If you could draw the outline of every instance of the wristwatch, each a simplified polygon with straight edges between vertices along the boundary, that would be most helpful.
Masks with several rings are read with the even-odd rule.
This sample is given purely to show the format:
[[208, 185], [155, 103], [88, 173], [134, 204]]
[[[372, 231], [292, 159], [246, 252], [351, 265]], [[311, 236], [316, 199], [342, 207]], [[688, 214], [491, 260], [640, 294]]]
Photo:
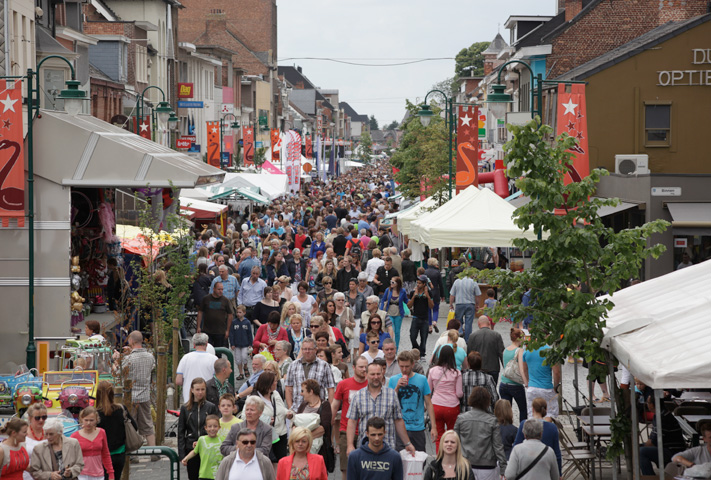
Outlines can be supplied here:
[[410, 446], [412, 443], [410, 442], [406, 442], [408, 443], [404, 444], [404, 447]]

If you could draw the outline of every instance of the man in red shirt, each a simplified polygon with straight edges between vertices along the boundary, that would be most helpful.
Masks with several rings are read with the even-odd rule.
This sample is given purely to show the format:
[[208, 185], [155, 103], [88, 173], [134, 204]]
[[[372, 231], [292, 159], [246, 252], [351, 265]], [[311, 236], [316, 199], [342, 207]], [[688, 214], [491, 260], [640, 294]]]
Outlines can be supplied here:
[[340, 451], [340, 466], [343, 480], [346, 480], [346, 474], [348, 462], [346, 433], [347, 429], [348, 419], [346, 415], [350, 406], [351, 400], [355, 393], [363, 388], [367, 387], [367, 382], [366, 375], [368, 363], [367, 359], [361, 356], [356, 360], [353, 377], [343, 380], [338, 383], [331, 407], [334, 413], [333, 418], [334, 425], [336, 417], [335, 413], [341, 408], [341, 414], [339, 430], [333, 429], [334, 433], [333, 443]]

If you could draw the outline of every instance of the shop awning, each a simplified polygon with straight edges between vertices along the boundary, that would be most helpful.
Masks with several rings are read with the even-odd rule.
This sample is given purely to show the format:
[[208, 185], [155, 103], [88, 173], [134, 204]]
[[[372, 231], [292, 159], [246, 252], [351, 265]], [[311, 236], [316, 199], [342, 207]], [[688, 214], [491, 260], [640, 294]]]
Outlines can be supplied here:
[[269, 199], [261, 195], [255, 191], [248, 188], [241, 188], [237, 189], [237, 193], [241, 196], [249, 200], [262, 204], [267, 205], [271, 203]]
[[190, 198], [181, 197], [180, 199], [181, 211], [183, 208], [195, 212], [195, 219], [212, 219], [218, 217], [229, 208], [225, 205], [221, 205], [216, 203], [208, 202]]
[[288, 188], [288, 177], [285, 175], [276, 175], [268, 173], [255, 174], [251, 173], [228, 173], [220, 186], [227, 188], [255, 188], [259, 189], [259, 193], [271, 201], [280, 196], [286, 195]]
[[62, 112], [43, 110], [34, 121], [34, 166], [36, 174], [60, 185], [84, 187], [134, 187], [185, 188], [218, 183], [223, 180], [225, 173], [207, 164], [89, 115], [72, 115]]
[[674, 234], [679, 235], [700, 235], [711, 236], [711, 203], [676, 203], [668, 202], [667, 206], [672, 217], [672, 226]]
[[640, 205], [637, 203], [627, 202], [621, 201], [619, 205], [615, 206], [603, 206], [598, 209], [598, 215], [601, 217], [612, 215], [638, 206]]

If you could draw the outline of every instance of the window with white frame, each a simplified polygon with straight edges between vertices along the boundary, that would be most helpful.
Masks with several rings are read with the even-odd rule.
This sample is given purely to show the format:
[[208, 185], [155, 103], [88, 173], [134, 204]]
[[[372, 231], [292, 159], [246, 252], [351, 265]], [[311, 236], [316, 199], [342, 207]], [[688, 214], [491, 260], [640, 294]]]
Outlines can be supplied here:
[[148, 64], [147, 47], [143, 45], [136, 44], [136, 64], [135, 68], [136, 76], [136, 82], [144, 83], [148, 83]]

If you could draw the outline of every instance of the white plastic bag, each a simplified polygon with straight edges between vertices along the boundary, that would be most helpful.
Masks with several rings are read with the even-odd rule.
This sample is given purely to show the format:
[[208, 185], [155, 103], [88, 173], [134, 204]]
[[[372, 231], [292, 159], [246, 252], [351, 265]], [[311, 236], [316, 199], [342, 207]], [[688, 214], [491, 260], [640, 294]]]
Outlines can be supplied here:
[[403, 477], [408, 480], [420, 480], [423, 478], [424, 468], [424, 464], [428, 458], [428, 453], [416, 451], [414, 456], [406, 450], [402, 450], [400, 453], [403, 466]]
[[[320, 426], [320, 415], [316, 413], [302, 413], [298, 414], [295, 414], [292, 420], [294, 426], [307, 428], [311, 431], [313, 431]], [[323, 445], [323, 436], [314, 440], [310, 452], [311, 453], [316, 455]]]

